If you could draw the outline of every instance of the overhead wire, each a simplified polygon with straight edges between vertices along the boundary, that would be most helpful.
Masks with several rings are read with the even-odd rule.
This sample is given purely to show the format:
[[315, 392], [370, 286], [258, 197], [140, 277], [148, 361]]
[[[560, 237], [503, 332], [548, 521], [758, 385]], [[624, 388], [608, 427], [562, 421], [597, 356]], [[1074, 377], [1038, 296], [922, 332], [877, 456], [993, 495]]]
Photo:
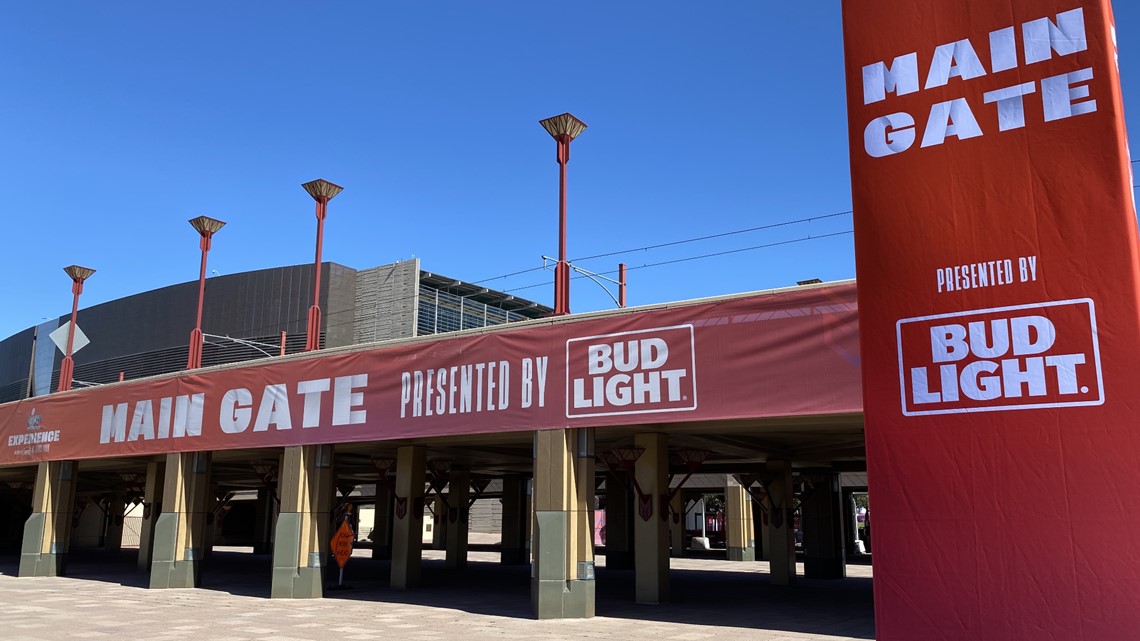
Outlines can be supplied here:
[[[744, 234], [834, 218], [852, 214], [851, 210], [829, 213], [769, 224], [670, 241], [576, 258], [572, 261], [584, 261], [630, 253], [641, 252]], [[843, 235], [853, 233], [850, 231], [817, 235], [765, 244], [634, 266], [626, 271], [632, 271], [678, 263], [705, 259], [766, 248]], [[307, 315], [244, 329], [252, 336], [267, 330], [279, 331], [281, 327], [306, 321]], [[468, 282], [468, 284], [480, 284], [548, 269], [548, 266], [537, 266]], [[354, 307], [324, 312], [323, 316], [327, 318], [356, 312], [360, 307]], [[551, 285], [553, 281], [500, 290], [507, 293]], [[418, 295], [419, 292], [390, 301], [391, 304], [414, 301]], [[326, 323], [326, 330], [355, 323], [355, 319], [334, 323]], [[603, 275], [616, 274], [617, 270], [598, 272]], [[448, 287], [436, 287], [445, 292]], [[577, 274], [573, 279], [585, 278]], [[499, 304], [498, 309], [508, 310]]]

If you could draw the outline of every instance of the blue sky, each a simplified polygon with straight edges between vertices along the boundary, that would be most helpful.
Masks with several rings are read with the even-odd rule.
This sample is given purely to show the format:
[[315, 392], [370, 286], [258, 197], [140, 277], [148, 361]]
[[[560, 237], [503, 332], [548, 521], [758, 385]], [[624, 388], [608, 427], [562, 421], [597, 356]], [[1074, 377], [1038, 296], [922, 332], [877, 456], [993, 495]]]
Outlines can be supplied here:
[[[517, 0], [493, 2], [67, 2], [10, 4], [0, 25], [0, 178], [4, 188], [5, 251], [0, 252], [0, 338], [70, 309], [69, 283], [61, 268], [73, 262], [98, 269], [84, 292], [83, 307], [197, 277], [197, 236], [185, 220], [203, 213], [229, 222], [216, 238], [209, 265], [223, 274], [313, 260], [314, 206], [298, 184], [321, 176], [346, 187], [330, 206], [324, 258], [360, 269], [418, 255], [427, 270], [471, 281], [540, 266], [542, 254], [557, 254], [557, 174], [553, 142], [536, 121], [570, 110], [591, 126], [574, 144], [570, 172], [569, 254], [573, 258], [847, 211], [851, 203], [844, 94], [840, 2], [581, 2], [562, 4]], [[783, 286], [805, 278], [840, 279], [855, 275], [849, 214], [810, 222], [577, 263], [603, 273], [623, 260], [631, 266], [629, 300], [632, 305]], [[1125, 96], [1130, 122], [1140, 122], [1140, 7], [1116, 2]], [[538, 271], [486, 283], [550, 305], [552, 292], [550, 272]], [[580, 279], [572, 286], [572, 310], [585, 311], [613, 306], [598, 286]], [[664, 266], [638, 266], [828, 234], [841, 235]]]

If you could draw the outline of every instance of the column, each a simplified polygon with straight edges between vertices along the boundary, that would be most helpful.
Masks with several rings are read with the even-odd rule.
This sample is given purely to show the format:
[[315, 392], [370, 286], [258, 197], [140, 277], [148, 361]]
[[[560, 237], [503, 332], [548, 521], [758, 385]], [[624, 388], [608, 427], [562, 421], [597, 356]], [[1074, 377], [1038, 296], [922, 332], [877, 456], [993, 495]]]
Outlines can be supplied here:
[[[760, 500], [753, 496], [751, 506], [753, 514], [753, 530], [756, 540], [756, 544], [755, 549], [757, 560], [769, 561], [769, 548], [770, 538], [766, 532], [766, 527], [765, 516], [768, 505], [766, 499]], [[758, 491], [758, 488], [753, 488], [753, 492]]]
[[751, 498], [745, 489], [731, 475], [727, 477], [725, 492], [726, 500], [726, 536], [728, 557], [728, 561], [755, 561], [755, 540], [753, 526], [753, 514]]
[[805, 577], [816, 579], [842, 579], [846, 577], [842, 494], [840, 488], [840, 478], [838, 474], [820, 474], [809, 477], [811, 486], [804, 489], [801, 525], [804, 533]]
[[683, 492], [679, 487], [670, 502], [671, 511], [670, 520], [670, 555], [677, 558], [682, 557], [684, 552], [685, 517]]
[[502, 508], [502, 523], [501, 564], [506, 565], [527, 564], [529, 560], [526, 547], [527, 523], [529, 519], [525, 479], [520, 476], [508, 476], [503, 479]]
[[212, 557], [212, 552], [213, 546], [218, 534], [219, 522], [218, 524], [219, 508], [223, 500], [219, 497], [217, 485], [212, 483], [209, 490], [209, 497], [207, 501], [206, 519], [204, 533], [202, 559], [207, 559]]
[[372, 536], [373, 547], [372, 552], [372, 559], [390, 560], [392, 556], [393, 508], [393, 496], [392, 485], [383, 478], [376, 486], [376, 497], [374, 522]]
[[330, 511], [335, 490], [333, 468], [333, 445], [307, 445], [285, 447], [279, 472], [280, 512], [275, 530], [271, 598], [317, 598], [323, 596], [323, 569], [329, 562], [329, 541], [331, 536]]
[[641, 502], [648, 500], [639, 496], [637, 515], [634, 519], [635, 597], [638, 604], [657, 604], [669, 602], [669, 528], [667, 514], [663, 514], [662, 498], [668, 494], [668, 448], [666, 435], [653, 433], [635, 435], [635, 446], [645, 450], [635, 464], [635, 475], [641, 490], [651, 502], [652, 515], [644, 519]]
[[107, 527], [104, 539], [104, 549], [109, 552], [119, 552], [122, 548], [123, 529], [126, 506], [124, 498], [121, 492], [117, 491], [112, 493], [107, 508]]
[[406, 589], [419, 585], [422, 558], [424, 485], [425, 479], [426, 451], [422, 446], [405, 446], [398, 449], [395, 494], [395, 521], [393, 533], [393, 555], [391, 567], [391, 588]]
[[447, 508], [441, 495], [437, 493], [432, 499], [432, 540], [431, 549], [436, 550], [446, 550], [447, 531], [448, 529], [447, 518]]
[[470, 491], [470, 471], [452, 468], [449, 478], [447, 501], [448, 505], [446, 518], [447, 524], [446, 554], [445, 566], [449, 569], [462, 569], [466, 567], [469, 535], [469, 516], [468, 503]]
[[181, 588], [198, 587], [200, 583], [200, 565], [205, 533], [207, 507], [210, 503], [209, 481], [212, 455], [208, 452], [167, 454], [163, 494], [163, 509], [155, 525], [150, 582], [150, 588]]
[[606, 476], [606, 569], [632, 570], [634, 566], [632, 539], [633, 525], [631, 518], [632, 490], [627, 474], [609, 472]]
[[594, 616], [595, 595], [593, 541], [594, 458], [592, 429], [541, 430], [534, 435], [534, 476], [533, 493], [534, 515], [532, 538], [533, 561], [531, 590], [532, 608], [538, 619], [585, 618]]
[[793, 484], [791, 463], [787, 461], [767, 461], [764, 475], [768, 496], [768, 515], [767, 536], [768, 540], [771, 584], [776, 585], [793, 585], [796, 575], [793, 518]]
[[153, 559], [153, 550], [155, 531], [155, 525], [159, 516], [162, 512], [163, 494], [165, 483], [165, 461], [152, 461], [147, 463], [147, 471], [144, 498], [143, 512], [140, 529], [140, 545], [137, 563], [139, 571], [150, 571]]
[[33, 511], [25, 523], [18, 576], [62, 576], [65, 572], [65, 560], [68, 549], [74, 506], [74, 488], [77, 471], [77, 463], [73, 461], [55, 461], [38, 463], [33, 500]]
[[254, 521], [254, 554], [261, 554], [272, 553], [272, 535], [274, 523], [274, 494], [272, 488], [262, 486], [257, 492]]

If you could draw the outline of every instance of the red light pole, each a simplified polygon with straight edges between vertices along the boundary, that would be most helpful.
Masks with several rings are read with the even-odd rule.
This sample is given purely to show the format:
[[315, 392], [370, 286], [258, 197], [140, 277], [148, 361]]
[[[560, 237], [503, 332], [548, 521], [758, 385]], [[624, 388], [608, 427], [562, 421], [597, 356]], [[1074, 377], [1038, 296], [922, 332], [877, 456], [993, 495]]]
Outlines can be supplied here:
[[627, 271], [627, 267], [625, 263], [619, 263], [619, 299], [618, 303], [620, 308], [626, 308]]
[[187, 369], [196, 369], [201, 367], [203, 344], [203, 333], [201, 329], [202, 321], [207, 261], [207, 255], [212, 243], [212, 236], [227, 223], [205, 216], [201, 216], [188, 221], [200, 235], [201, 259], [196, 324], [190, 335]]
[[71, 389], [74, 369], [73, 353], [74, 339], [76, 328], [78, 304], [80, 295], [83, 290], [84, 281], [93, 274], [96, 270], [76, 265], [72, 265], [63, 269], [72, 280], [73, 304], [69, 329], [66, 353], [61, 365], [59, 381], [57, 391], [67, 391]]
[[308, 312], [307, 329], [307, 341], [305, 351], [314, 351], [320, 349], [320, 330], [321, 320], [320, 297], [321, 263], [323, 240], [323, 227], [327, 212], [327, 203], [344, 189], [323, 179], [319, 179], [301, 185], [316, 202], [317, 233], [316, 242], [314, 281], [314, 301]]
[[557, 142], [556, 160], [559, 165], [560, 181], [559, 212], [559, 248], [558, 261], [555, 271], [555, 315], [565, 315], [570, 313], [569, 302], [570, 269], [567, 260], [566, 249], [566, 168], [570, 153], [570, 143], [587, 128], [586, 124], [569, 113], [541, 120], [540, 123]]

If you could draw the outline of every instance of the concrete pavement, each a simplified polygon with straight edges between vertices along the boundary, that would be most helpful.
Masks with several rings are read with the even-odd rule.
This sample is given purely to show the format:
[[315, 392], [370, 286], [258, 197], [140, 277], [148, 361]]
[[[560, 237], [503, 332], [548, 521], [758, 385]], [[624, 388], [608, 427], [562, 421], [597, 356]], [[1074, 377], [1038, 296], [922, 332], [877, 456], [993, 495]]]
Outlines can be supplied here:
[[68, 570], [78, 578], [16, 578], [10, 559], [0, 560], [0, 638], [10, 641], [94, 639], [246, 641], [303, 641], [397, 638], [407, 641], [445, 639], [477, 640], [550, 639], [675, 640], [838, 641], [874, 638], [869, 566], [849, 566], [849, 580], [834, 582], [801, 580], [794, 588], [781, 588], [767, 585], [766, 564], [672, 558], [673, 603], [659, 606], [634, 605], [632, 572], [598, 570], [597, 618], [587, 620], [535, 621], [530, 616], [528, 567], [499, 567], [495, 553], [471, 551], [469, 569], [461, 573], [445, 570], [441, 552], [425, 551], [424, 588], [403, 592], [387, 588], [387, 564], [366, 558], [367, 551], [358, 551], [348, 567], [347, 578], [356, 588], [319, 600], [268, 600], [268, 557], [218, 551], [204, 574], [204, 589], [148, 590], [143, 575], [133, 571], [126, 551], [113, 564], [104, 556], [76, 557]]

